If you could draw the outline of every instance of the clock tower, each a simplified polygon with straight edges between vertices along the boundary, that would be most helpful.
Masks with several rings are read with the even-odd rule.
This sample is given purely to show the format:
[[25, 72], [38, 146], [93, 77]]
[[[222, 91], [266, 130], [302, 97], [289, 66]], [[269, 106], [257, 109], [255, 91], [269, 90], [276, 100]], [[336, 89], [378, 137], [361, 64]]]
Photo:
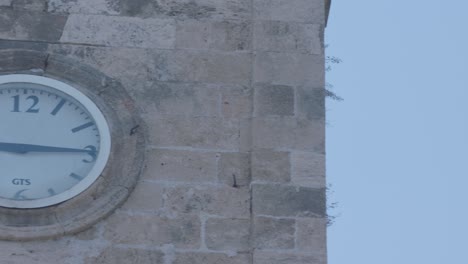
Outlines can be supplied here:
[[90, 263], [233, 264], [326, 264], [325, 129], [324, 51], [323, 36], [330, 4], [328, 0], [71, 0], [0, 0], [0, 263], [55, 263], [86, 264]]

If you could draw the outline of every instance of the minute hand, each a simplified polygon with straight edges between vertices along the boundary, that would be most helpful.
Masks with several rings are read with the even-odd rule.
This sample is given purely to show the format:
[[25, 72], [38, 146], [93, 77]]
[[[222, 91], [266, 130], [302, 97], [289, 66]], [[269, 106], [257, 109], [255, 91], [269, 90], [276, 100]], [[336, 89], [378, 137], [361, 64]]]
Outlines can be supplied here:
[[24, 154], [30, 152], [57, 152], [80, 153], [95, 153], [96, 151], [84, 149], [66, 148], [60, 147], [46, 146], [29, 144], [11, 143], [4, 143], [0, 142], [0, 151], [10, 152], [15, 153]]

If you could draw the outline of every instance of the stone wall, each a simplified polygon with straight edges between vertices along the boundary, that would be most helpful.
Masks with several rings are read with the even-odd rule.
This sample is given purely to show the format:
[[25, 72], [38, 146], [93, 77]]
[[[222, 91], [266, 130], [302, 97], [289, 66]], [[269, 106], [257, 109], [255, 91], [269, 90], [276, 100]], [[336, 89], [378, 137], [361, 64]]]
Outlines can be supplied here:
[[92, 67], [121, 83], [136, 103], [142, 119], [147, 144], [145, 149], [146, 163], [137, 185], [124, 205], [91, 228], [78, 234], [49, 240], [22, 242], [0, 241], [0, 263], [150, 263], [175, 264], [326, 264], [326, 252], [324, 64], [323, 34], [327, 13], [325, 0], [0, 0], [0, 49], [30, 50], [61, 55]]

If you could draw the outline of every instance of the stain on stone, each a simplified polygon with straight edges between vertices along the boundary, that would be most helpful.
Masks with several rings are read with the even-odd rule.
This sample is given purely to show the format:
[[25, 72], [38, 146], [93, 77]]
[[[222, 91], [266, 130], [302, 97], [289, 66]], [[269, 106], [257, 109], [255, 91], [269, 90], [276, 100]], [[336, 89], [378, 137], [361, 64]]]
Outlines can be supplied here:
[[152, 11], [150, 10], [155, 10], [158, 5], [158, 3], [154, 1], [150, 0], [122, 0], [120, 1], [121, 7], [121, 11], [124, 15], [133, 16], [149, 16], [148, 12]]
[[129, 16], [149, 17], [159, 15], [157, 16], [163, 15], [172, 17], [177, 16], [188, 18], [192, 18], [196, 19], [200, 18], [209, 17], [218, 10], [215, 7], [204, 5], [197, 4], [195, 1], [191, 1], [183, 3], [180, 3], [180, 1], [169, 1], [140, 0], [120, 0], [120, 6], [121, 14]]
[[212, 13], [216, 12], [216, 8], [208, 6], [199, 5], [194, 2], [190, 2], [188, 3], [184, 3], [172, 6], [171, 6], [170, 10], [167, 14], [170, 16], [178, 16], [182, 15], [187, 17], [188, 18], [197, 19], [206, 17], [210, 17], [210, 13]]
[[138, 125], [134, 126], [133, 128], [131, 128], [130, 132], [130, 136], [131, 136], [137, 133], [140, 126]]
[[47, 10], [47, 0], [13, 0], [11, 4], [12, 8], [16, 10], [26, 10], [39, 11], [43, 11]]
[[0, 38], [5, 39], [9, 39], [35, 41], [43, 41], [58, 42], [63, 32], [64, 27], [67, 20], [67, 16], [46, 14], [41, 12], [35, 12], [19, 11], [7, 9], [3, 9], [0, 15]]
[[310, 88], [299, 87], [297, 90], [299, 100], [298, 101], [298, 109], [300, 113], [310, 120], [319, 119], [324, 117], [325, 111], [325, 90], [317, 88]]
[[279, 36], [289, 35], [291, 31], [290, 24], [285, 23], [278, 21], [273, 21], [266, 25], [266, 29], [265, 30], [268, 35]]

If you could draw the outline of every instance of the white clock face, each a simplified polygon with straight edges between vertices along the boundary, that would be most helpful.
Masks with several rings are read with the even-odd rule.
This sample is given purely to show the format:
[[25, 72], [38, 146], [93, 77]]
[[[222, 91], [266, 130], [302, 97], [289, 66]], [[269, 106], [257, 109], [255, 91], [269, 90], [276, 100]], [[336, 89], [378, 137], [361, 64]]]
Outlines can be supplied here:
[[5, 75], [0, 78], [0, 206], [15, 208], [34, 208], [43, 207], [59, 203], [76, 196], [90, 186], [101, 174], [107, 162], [110, 151], [110, 132], [104, 116], [98, 108], [90, 99], [74, 88], [64, 83], [48, 78], [29, 75]]

